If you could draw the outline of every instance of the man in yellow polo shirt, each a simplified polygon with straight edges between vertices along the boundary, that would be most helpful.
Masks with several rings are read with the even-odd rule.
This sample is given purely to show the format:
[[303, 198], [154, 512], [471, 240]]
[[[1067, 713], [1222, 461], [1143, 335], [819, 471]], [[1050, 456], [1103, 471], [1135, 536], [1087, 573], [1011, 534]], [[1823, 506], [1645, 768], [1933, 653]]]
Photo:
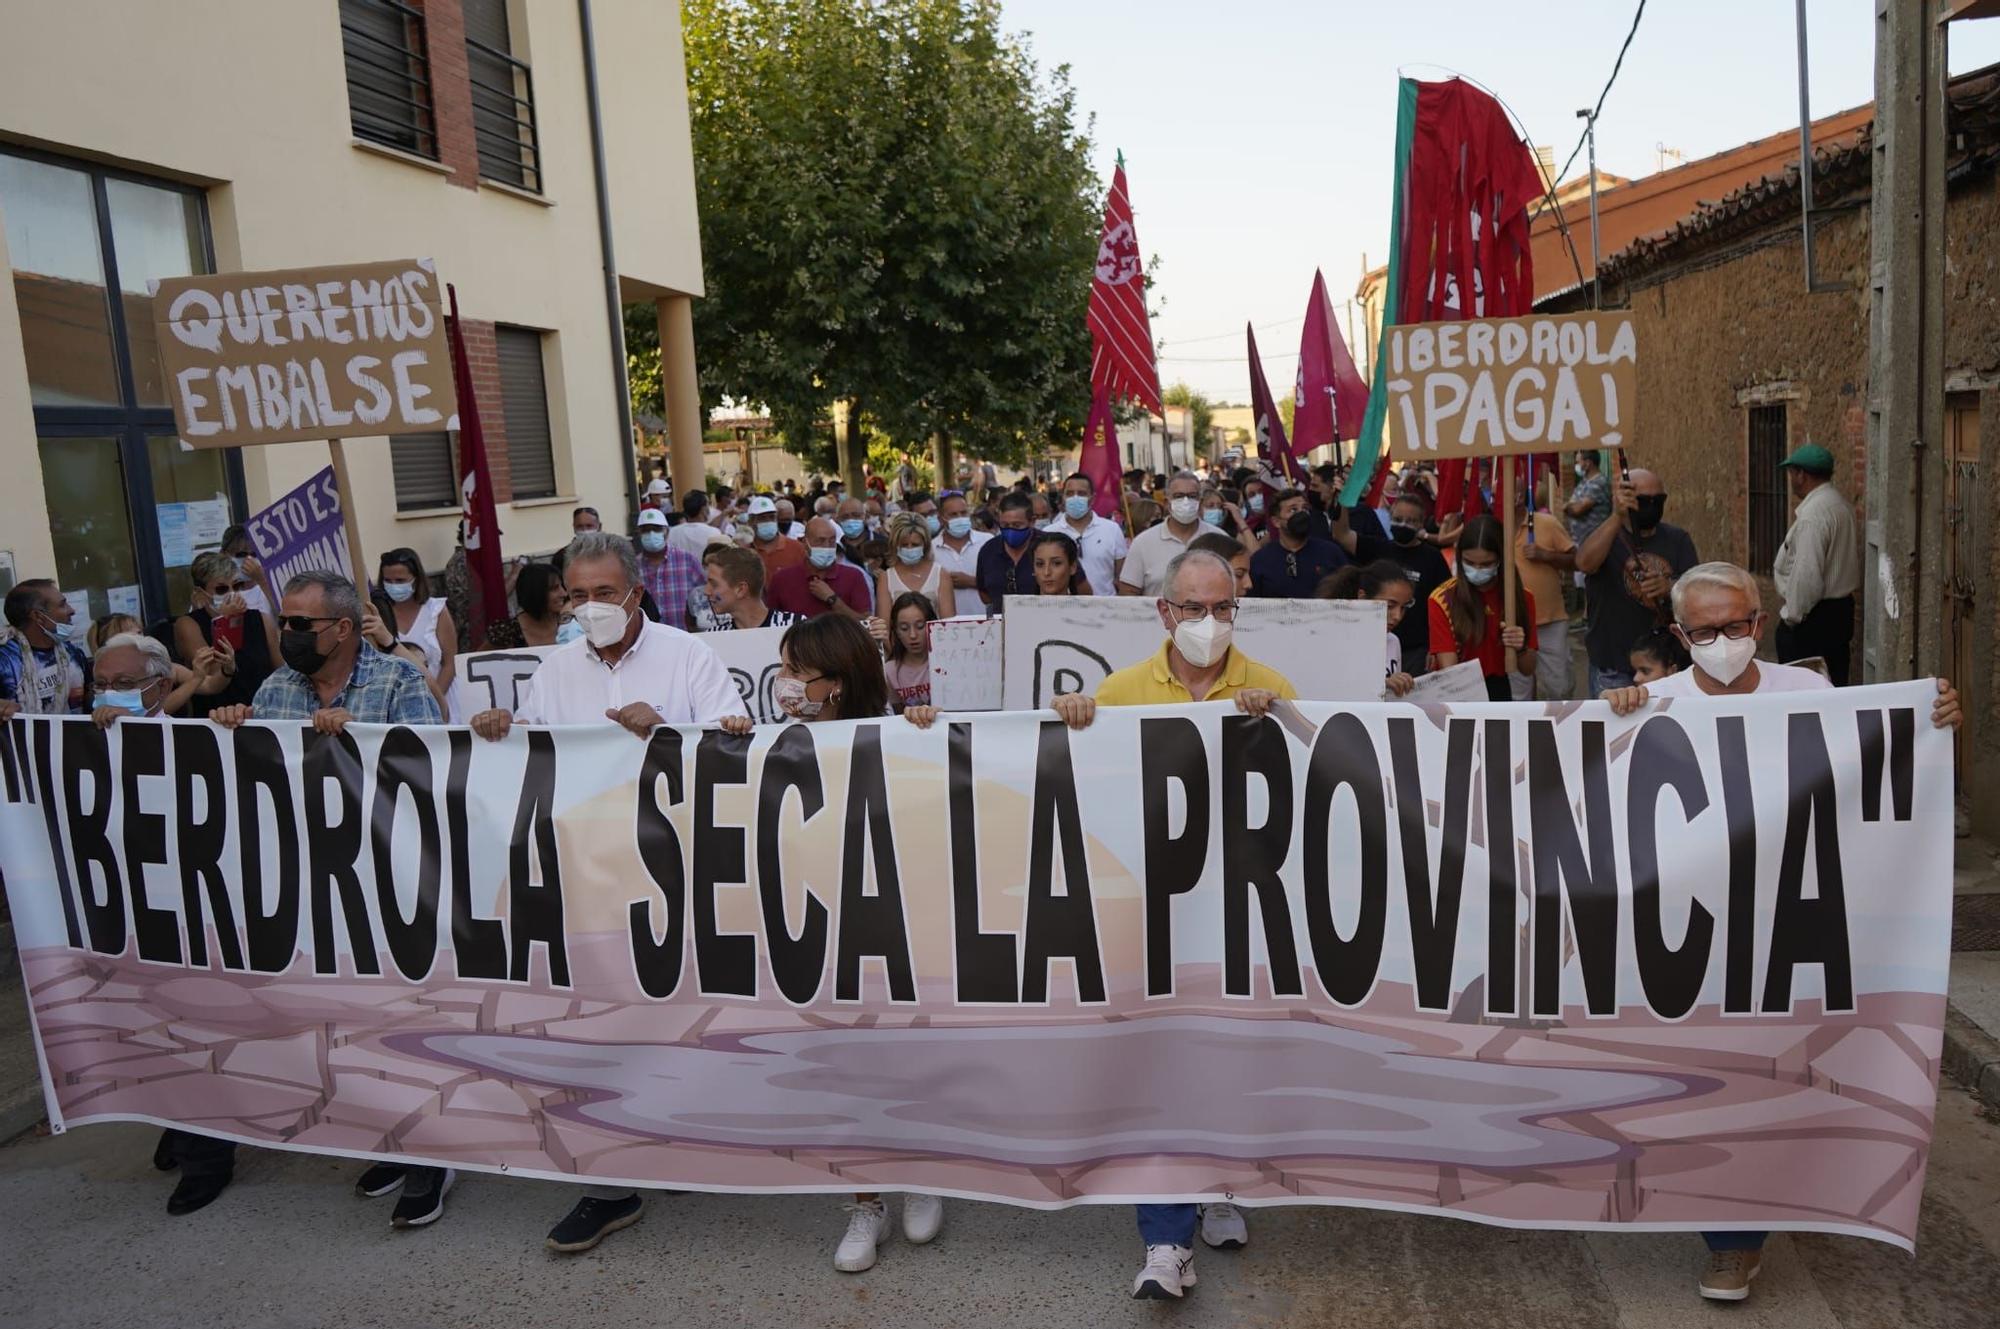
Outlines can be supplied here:
[[[1089, 726], [1097, 705], [1151, 705], [1230, 700], [1245, 714], [1264, 715], [1274, 700], [1296, 700], [1296, 692], [1285, 676], [1248, 658], [1231, 643], [1237, 603], [1235, 577], [1229, 562], [1206, 550], [1189, 550], [1169, 562], [1157, 610], [1168, 637], [1157, 653], [1139, 664], [1112, 673], [1100, 684], [1095, 699], [1077, 693], [1056, 697], [1051, 705], [1073, 730]], [[1192, 1264], [1194, 1236], [1198, 1226], [1204, 1243], [1218, 1249], [1239, 1249], [1247, 1243], [1247, 1227], [1239, 1210], [1230, 1203], [1183, 1204], [1137, 1205], [1138, 1226], [1146, 1251], [1145, 1263], [1134, 1283], [1135, 1299], [1178, 1299], [1196, 1282]]]

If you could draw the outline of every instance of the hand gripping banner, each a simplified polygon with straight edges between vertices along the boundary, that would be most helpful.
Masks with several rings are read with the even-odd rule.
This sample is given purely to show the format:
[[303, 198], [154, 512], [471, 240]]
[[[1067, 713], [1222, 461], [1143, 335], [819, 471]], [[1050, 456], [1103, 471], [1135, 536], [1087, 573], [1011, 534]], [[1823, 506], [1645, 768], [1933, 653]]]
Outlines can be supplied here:
[[1933, 684], [1721, 701], [1681, 699], [1622, 721], [1601, 706], [1281, 704], [1264, 720], [1220, 707], [1105, 709], [1081, 732], [1034, 713], [999, 713], [918, 730], [900, 719], [762, 728], [747, 739], [689, 730], [521, 729], [493, 744], [462, 729], [362, 727], [327, 738], [296, 727], [20, 718], [0, 728], [0, 849], [55, 1126], [144, 1119], [272, 1147], [647, 1185], [754, 1192], [921, 1190], [1035, 1205], [1227, 1196], [1245, 1204], [1355, 1204], [1538, 1228], [1799, 1228], [1913, 1242], [1931, 1127], [1948, 958], [1951, 742], [1928, 723]]

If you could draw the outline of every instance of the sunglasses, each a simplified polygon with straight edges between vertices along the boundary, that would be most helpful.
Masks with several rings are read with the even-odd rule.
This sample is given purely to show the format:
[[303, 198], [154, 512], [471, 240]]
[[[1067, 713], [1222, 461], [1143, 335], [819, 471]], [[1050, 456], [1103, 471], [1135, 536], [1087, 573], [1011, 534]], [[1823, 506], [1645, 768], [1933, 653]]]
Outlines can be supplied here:
[[297, 632], [317, 632], [316, 624], [337, 622], [341, 620], [334, 617], [317, 617], [301, 615], [286, 615], [277, 619], [282, 629]]

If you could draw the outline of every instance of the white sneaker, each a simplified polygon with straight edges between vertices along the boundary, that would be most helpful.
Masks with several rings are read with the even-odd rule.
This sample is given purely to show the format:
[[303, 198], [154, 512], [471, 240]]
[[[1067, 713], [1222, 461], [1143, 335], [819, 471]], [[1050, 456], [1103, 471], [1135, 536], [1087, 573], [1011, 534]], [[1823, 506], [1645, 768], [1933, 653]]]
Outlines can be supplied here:
[[851, 1216], [848, 1228], [837, 1248], [834, 1260], [836, 1269], [843, 1272], [862, 1272], [876, 1264], [877, 1248], [887, 1236], [888, 1220], [885, 1203], [878, 1199], [873, 1201], [857, 1202], [848, 1205]]
[[1180, 1299], [1185, 1289], [1195, 1286], [1196, 1277], [1192, 1262], [1193, 1252], [1192, 1248], [1169, 1245], [1154, 1245], [1146, 1247], [1146, 1263], [1135, 1279], [1132, 1294], [1135, 1299]]
[[1199, 1206], [1200, 1232], [1203, 1241], [1212, 1248], [1234, 1250], [1246, 1247], [1248, 1238], [1246, 1222], [1240, 1210], [1231, 1203], [1221, 1202]]
[[913, 1193], [905, 1196], [902, 1219], [904, 1240], [914, 1245], [927, 1244], [936, 1237], [941, 1227], [944, 1208], [943, 1198], [934, 1195]]

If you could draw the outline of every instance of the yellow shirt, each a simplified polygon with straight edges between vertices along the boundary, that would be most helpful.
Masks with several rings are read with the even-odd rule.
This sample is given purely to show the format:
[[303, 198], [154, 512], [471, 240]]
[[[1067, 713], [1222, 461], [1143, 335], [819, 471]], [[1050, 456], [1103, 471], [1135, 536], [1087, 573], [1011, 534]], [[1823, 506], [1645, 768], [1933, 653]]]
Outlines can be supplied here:
[[[1173, 674], [1169, 662], [1169, 643], [1163, 642], [1157, 653], [1144, 662], [1109, 674], [1099, 686], [1095, 699], [1099, 705], [1109, 706], [1187, 703], [1194, 700], [1186, 686]], [[1290, 682], [1275, 670], [1253, 661], [1232, 645], [1220, 677], [1203, 701], [1232, 700], [1241, 690], [1254, 689], [1267, 690], [1286, 700], [1298, 699]]]

